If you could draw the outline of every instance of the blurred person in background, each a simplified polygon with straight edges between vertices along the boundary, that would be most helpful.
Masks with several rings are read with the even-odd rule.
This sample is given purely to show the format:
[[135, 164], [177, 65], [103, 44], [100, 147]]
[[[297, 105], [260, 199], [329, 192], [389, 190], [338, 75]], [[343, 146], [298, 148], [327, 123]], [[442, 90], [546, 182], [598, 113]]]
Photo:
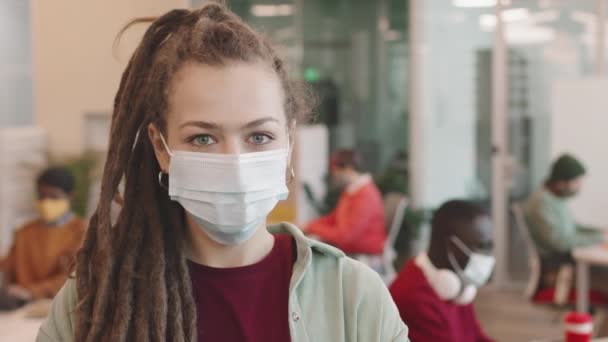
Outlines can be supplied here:
[[85, 231], [86, 223], [71, 211], [71, 201], [74, 191], [74, 178], [68, 169], [60, 167], [46, 169], [38, 178], [37, 183], [38, 201], [37, 205], [40, 217], [17, 230], [13, 243], [8, 255], [0, 261], [0, 270], [3, 274], [7, 284], [0, 294], [0, 308], [7, 309], [13, 309], [32, 300], [47, 298], [52, 298], [59, 290], [67, 279], [74, 257], [81, 244]]
[[376, 182], [377, 185], [383, 195], [393, 192], [402, 193], [400, 194], [409, 195], [408, 178], [408, 154], [404, 151], [398, 151], [393, 157], [387, 168], [377, 177]]
[[390, 291], [404, 321], [410, 329], [410, 337], [413, 342], [479, 342], [492, 341], [483, 332], [478, 321], [472, 304], [479, 288], [485, 285], [492, 273], [495, 261], [492, 255], [493, 245], [493, 228], [488, 214], [481, 208], [467, 201], [455, 200], [443, 204], [435, 213], [432, 220], [431, 242], [428, 251], [409, 261], [391, 286]]
[[[584, 165], [573, 156], [566, 154], [561, 156], [553, 163], [550, 174], [544, 185], [530, 196], [523, 206], [524, 215], [532, 238], [540, 255], [543, 266], [543, 272], [542, 287], [550, 287], [555, 285], [557, 271], [562, 264], [574, 262], [571, 255], [573, 248], [590, 246], [604, 242], [606, 237], [599, 228], [582, 225], [577, 223], [568, 206], [568, 202], [580, 191], [586, 172]], [[597, 285], [599, 281], [591, 281]], [[608, 288], [605, 284], [602, 288]]]
[[334, 184], [343, 189], [336, 208], [329, 214], [309, 223], [305, 230], [307, 234], [340, 248], [344, 252], [350, 254], [362, 254], [377, 255], [382, 254], [387, 235], [385, 226], [384, 209], [382, 197], [370, 174], [363, 172], [360, 154], [353, 150], [340, 150], [331, 155], [330, 166], [330, 171]]
[[[150, 24], [124, 71], [115, 99], [108, 156], [103, 175], [100, 200], [76, 260], [75, 280], [70, 278], [54, 300], [51, 313], [39, 331], [38, 341], [188, 341], [254, 342], [259, 341], [357, 341], [374, 342], [407, 341], [407, 331], [387, 290], [377, 273], [347, 257], [337, 249], [305, 237], [300, 229], [287, 223], [267, 228], [267, 217], [279, 201], [288, 198], [288, 183], [294, 179], [291, 156], [297, 122], [306, 122], [311, 110], [301, 85], [288, 77], [287, 67], [272, 45], [222, 4], [207, 0], [199, 9], [174, 9], [158, 18], [144, 18], [131, 22]], [[110, 221], [111, 204], [124, 178], [123, 205], [115, 225]]]

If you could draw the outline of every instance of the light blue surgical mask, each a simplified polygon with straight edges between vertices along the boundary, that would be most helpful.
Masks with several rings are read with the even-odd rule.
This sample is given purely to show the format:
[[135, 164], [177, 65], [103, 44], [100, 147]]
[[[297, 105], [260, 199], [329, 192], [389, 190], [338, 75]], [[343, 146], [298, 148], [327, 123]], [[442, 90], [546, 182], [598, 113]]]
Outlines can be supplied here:
[[492, 274], [495, 263], [495, 256], [472, 252], [460, 239], [453, 235], [450, 239], [462, 252], [468, 256], [468, 262], [464, 269], [461, 268], [452, 252], [448, 250], [448, 258], [450, 263], [454, 269], [463, 280], [472, 284], [479, 288], [480, 287], [486, 284]]
[[285, 149], [234, 155], [179, 151], [171, 152], [161, 135], [161, 137], [171, 158], [169, 169], [169, 194], [172, 200], [179, 202], [211, 239], [223, 245], [238, 245], [250, 239], [259, 227], [263, 226], [268, 215], [279, 201], [288, 198], [288, 189], [286, 183], [286, 171], [289, 152]]

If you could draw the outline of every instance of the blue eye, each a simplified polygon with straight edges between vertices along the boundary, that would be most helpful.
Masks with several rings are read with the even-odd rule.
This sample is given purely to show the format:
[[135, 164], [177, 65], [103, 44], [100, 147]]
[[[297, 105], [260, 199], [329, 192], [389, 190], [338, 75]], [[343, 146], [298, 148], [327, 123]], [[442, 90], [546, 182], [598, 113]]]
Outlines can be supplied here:
[[268, 143], [274, 139], [270, 136], [266, 134], [254, 134], [250, 136], [249, 141], [251, 143], [255, 145], [264, 145]]
[[193, 144], [203, 146], [210, 145], [216, 143], [216, 141], [212, 136], [203, 134], [204, 135], [199, 135], [195, 136], [192, 140]]

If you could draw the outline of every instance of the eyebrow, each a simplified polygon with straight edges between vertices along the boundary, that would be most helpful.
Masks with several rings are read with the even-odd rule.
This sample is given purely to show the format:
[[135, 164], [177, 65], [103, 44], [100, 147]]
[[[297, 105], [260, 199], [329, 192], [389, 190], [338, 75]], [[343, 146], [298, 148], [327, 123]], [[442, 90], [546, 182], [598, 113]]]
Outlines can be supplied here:
[[[216, 130], [220, 128], [218, 124], [210, 122], [200, 121], [188, 121], [181, 125], [180, 124], [180, 129], [189, 126], [193, 126], [205, 129]], [[270, 122], [280, 123], [278, 119], [271, 117], [267, 117], [265, 118], [261, 118], [248, 123], [242, 127], [247, 129], [254, 128]]]
[[267, 118], [263, 118], [255, 120], [245, 125], [243, 128], [252, 128], [260, 126], [266, 123], [271, 122], [279, 123], [279, 120], [275, 119], [277, 118], [269, 117], [265, 117]]
[[193, 126], [206, 129], [212, 130], [219, 129], [219, 125], [214, 123], [201, 121], [189, 121], [179, 126], [182, 128], [189, 126]]

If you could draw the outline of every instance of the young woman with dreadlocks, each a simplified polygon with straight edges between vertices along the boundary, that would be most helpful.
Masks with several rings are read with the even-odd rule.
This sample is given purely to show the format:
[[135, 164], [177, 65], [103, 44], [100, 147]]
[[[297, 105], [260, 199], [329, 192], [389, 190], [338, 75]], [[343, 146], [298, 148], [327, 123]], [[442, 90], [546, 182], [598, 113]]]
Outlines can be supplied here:
[[[289, 80], [284, 64], [268, 41], [219, 3], [209, 2], [195, 10], [173, 10], [158, 18], [134, 21], [151, 23], [122, 76], [114, 106], [109, 152], [102, 181], [101, 198], [78, 256], [75, 273], [55, 299], [49, 318], [40, 329], [38, 341], [333, 341], [407, 341], [407, 329], [380, 278], [364, 266], [348, 258], [338, 249], [307, 239], [299, 229], [289, 224], [266, 228], [266, 217], [278, 201], [287, 197], [287, 184], [293, 176], [290, 160], [296, 123], [306, 118], [309, 108], [302, 89]], [[123, 176], [125, 181], [124, 204], [116, 224], [110, 223], [110, 206]]]

